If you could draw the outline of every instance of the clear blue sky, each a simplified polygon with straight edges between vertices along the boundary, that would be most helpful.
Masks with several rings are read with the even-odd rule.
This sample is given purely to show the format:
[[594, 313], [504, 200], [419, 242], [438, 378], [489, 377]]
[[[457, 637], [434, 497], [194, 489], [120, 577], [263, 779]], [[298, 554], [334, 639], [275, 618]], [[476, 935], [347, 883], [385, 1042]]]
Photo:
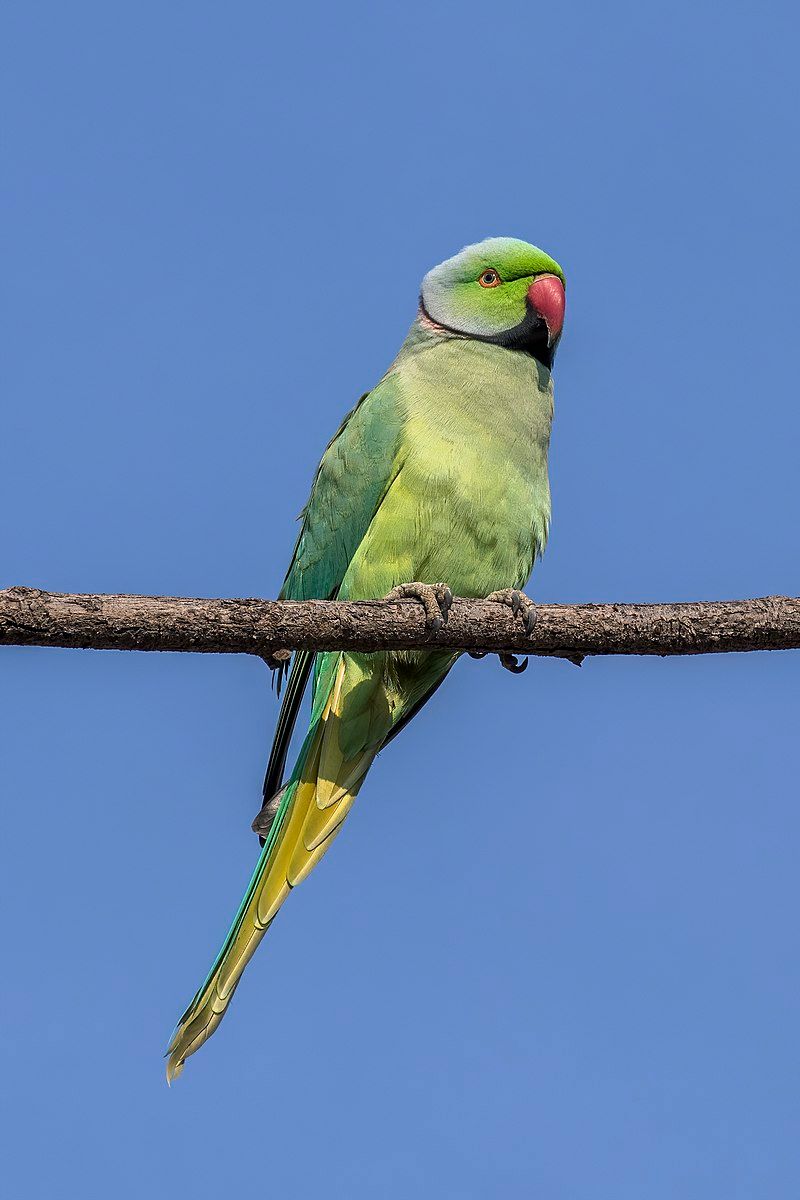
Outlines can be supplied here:
[[[345, 410], [381, 375], [409, 326], [422, 273], [470, 240], [507, 233], [538, 242], [562, 262], [569, 278], [568, 325], [556, 369], [552, 542], [529, 591], [546, 601], [694, 599], [800, 592], [797, 17], [790, 4], [273, 4], [77, 3], [6, 4], [2, 29], [4, 398], [0, 452], [1, 582], [62, 590], [273, 596], [279, 588], [317, 458]], [[10, 649], [0, 651], [3, 1130], [7, 1194], [109, 1196], [543, 1197], [547, 1200], [795, 1200], [800, 1182], [798, 1139], [798, 654], [533, 664], [519, 680], [491, 661], [462, 663], [421, 719], [381, 757], [334, 852], [290, 901], [251, 967], [220, 1032], [168, 1091], [160, 1053], [226, 929], [258, 849], [250, 832], [277, 707], [262, 663], [245, 658]]]

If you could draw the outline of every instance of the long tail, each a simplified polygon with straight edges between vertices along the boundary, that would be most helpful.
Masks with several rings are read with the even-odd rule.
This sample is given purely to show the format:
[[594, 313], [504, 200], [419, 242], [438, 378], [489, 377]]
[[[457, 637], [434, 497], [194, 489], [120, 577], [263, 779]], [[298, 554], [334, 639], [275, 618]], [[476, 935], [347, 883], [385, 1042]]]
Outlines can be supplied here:
[[291, 889], [309, 874], [338, 832], [378, 747], [362, 751], [347, 760], [340, 751], [338, 731], [345, 666], [342, 658], [325, 708], [307, 737], [250, 882], [230, 930], [209, 975], [180, 1020], [168, 1048], [167, 1077], [169, 1083], [180, 1074], [185, 1060], [211, 1036], [223, 1017], [245, 967]]

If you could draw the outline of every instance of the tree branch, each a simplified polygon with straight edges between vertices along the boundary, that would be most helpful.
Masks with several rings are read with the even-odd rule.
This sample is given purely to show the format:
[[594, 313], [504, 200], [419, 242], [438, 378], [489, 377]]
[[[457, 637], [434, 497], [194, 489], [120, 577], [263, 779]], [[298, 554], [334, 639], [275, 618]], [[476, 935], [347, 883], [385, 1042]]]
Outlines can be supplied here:
[[662, 604], [626, 604], [538, 605], [535, 631], [529, 638], [506, 606], [482, 600], [455, 599], [446, 624], [436, 632], [427, 630], [422, 606], [414, 600], [344, 602], [322, 601], [293, 602], [252, 599], [194, 599], [124, 595], [69, 595], [16, 587], [0, 591], [0, 645], [32, 645], [98, 649], [246, 653], [269, 658], [279, 650], [292, 649], [368, 651], [431, 648], [558, 656], [579, 662], [584, 656], [603, 654], [675, 655], [800, 648], [800, 598], [775, 596], [749, 600]]

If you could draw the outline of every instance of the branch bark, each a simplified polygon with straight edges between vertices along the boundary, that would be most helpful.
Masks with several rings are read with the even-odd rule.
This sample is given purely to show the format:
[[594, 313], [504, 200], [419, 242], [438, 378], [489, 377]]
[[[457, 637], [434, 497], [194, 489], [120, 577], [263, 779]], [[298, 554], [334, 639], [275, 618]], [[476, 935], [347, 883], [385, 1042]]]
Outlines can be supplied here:
[[199, 599], [126, 595], [84, 595], [52, 593], [14, 586], [0, 592], [0, 645], [30, 645], [101, 649], [253, 654], [269, 659], [276, 651], [290, 649], [375, 651], [385, 649], [452, 649], [565, 657], [577, 662], [589, 654], [677, 655], [800, 648], [800, 598], [774, 596], [747, 600], [686, 603], [539, 605], [536, 625], [530, 638], [506, 606], [482, 600], [455, 599], [446, 624], [435, 633], [427, 629], [422, 606], [414, 600], [342, 602], [324, 601], [268, 601], [257, 599]]

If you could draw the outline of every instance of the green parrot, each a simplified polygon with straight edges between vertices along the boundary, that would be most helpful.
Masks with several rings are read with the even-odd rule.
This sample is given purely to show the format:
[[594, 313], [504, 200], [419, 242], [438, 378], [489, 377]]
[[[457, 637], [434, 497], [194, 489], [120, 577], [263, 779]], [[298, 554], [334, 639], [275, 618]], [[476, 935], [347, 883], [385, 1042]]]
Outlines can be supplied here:
[[[432, 269], [423, 279], [417, 316], [394, 361], [378, 384], [358, 401], [326, 449], [314, 479], [281, 598], [355, 600], [405, 596], [420, 599], [433, 626], [446, 617], [451, 595], [497, 598], [529, 623], [536, 610], [520, 591], [548, 537], [550, 505], [547, 459], [553, 411], [551, 370], [564, 319], [564, 275], [559, 265], [539, 248], [514, 238], [496, 237], [474, 244]], [[229, 932], [209, 974], [179, 1022], [167, 1051], [169, 1082], [219, 1025], [246, 965], [292, 888], [305, 879], [336, 837], [376, 755], [433, 694], [460, 654], [449, 651], [295, 653], [277, 726], [264, 789], [264, 805], [253, 826], [263, 835], [261, 855]], [[291, 774], [283, 781], [287, 752], [301, 699], [313, 672], [310, 724]]]

